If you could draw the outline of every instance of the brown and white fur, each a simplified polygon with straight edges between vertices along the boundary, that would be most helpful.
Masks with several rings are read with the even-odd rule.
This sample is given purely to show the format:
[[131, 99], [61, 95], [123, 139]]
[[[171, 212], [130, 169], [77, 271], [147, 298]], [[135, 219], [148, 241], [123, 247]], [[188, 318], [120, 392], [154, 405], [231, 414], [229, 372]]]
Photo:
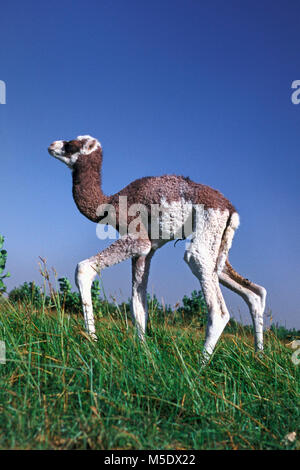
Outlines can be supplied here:
[[254, 325], [256, 350], [263, 350], [263, 315], [266, 297], [266, 290], [241, 276], [233, 269], [228, 260], [228, 254], [235, 231], [239, 224], [239, 217], [233, 205], [219, 192], [207, 186], [193, 182], [189, 178], [173, 175], [166, 175], [158, 177], [145, 177], [132, 182], [118, 193], [111, 196], [104, 195], [101, 188], [102, 146], [98, 140], [90, 136], [79, 136], [73, 141], [55, 141], [48, 149], [50, 154], [63, 162], [72, 170], [73, 182], [73, 196], [78, 209], [88, 218], [97, 223], [108, 220], [99, 215], [99, 207], [113, 206], [115, 211], [115, 229], [124, 234], [106, 249], [94, 256], [77, 264], [75, 278], [81, 296], [86, 327], [89, 334], [96, 340], [91, 294], [91, 285], [98, 272], [105, 268], [130, 258], [132, 259], [132, 313], [139, 336], [143, 341], [147, 323], [147, 285], [151, 260], [156, 250], [169, 241], [159, 236], [152, 237], [151, 225], [158, 222], [161, 234], [164, 230], [164, 220], [158, 212], [159, 221], [150, 217], [148, 226], [140, 224], [138, 236], [125, 231], [133, 220], [129, 209], [126, 215], [120, 200], [127, 197], [127, 208], [136, 204], [143, 205], [151, 214], [151, 206], [158, 205], [166, 211], [172, 223], [172, 235], [169, 239], [174, 239], [178, 233], [182, 233], [182, 229], [188, 219], [193, 218], [190, 232], [184, 234], [185, 238], [191, 235], [191, 240], [185, 251], [184, 259], [195, 276], [199, 279], [208, 309], [208, 323], [204, 348], [204, 357], [210, 357], [219, 338], [230, 317], [220, 287], [219, 282], [241, 296], [247, 302]]

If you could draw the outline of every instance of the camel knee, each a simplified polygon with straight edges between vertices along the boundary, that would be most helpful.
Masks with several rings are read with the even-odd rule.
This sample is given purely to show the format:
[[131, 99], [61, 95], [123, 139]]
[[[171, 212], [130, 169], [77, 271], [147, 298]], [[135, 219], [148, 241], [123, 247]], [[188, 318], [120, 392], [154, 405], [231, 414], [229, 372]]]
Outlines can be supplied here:
[[213, 262], [206, 250], [202, 250], [195, 253], [194, 251], [190, 250], [186, 250], [184, 254], [184, 260], [188, 265], [195, 276], [199, 278], [206, 277], [212, 275], [213, 271]]
[[97, 274], [97, 273], [96, 269], [92, 266], [89, 260], [88, 259], [82, 261], [77, 264], [75, 272], [75, 280], [76, 284], [81, 292], [84, 287], [85, 286], [90, 288], [93, 281]]
[[227, 311], [222, 311], [222, 319], [224, 324], [224, 328], [227, 325], [230, 319], [230, 315], [227, 309], [225, 310]]
[[265, 288], [261, 286], [259, 286], [259, 296], [260, 294], [261, 303], [262, 313], [264, 313], [266, 302], [266, 300], [267, 292]]
[[265, 308], [267, 291], [264, 287], [257, 285], [255, 285], [255, 290], [253, 289], [250, 296], [247, 297], [249, 297], [249, 301], [253, 309], [253, 310], [257, 310], [259, 311], [261, 315], [263, 315]]

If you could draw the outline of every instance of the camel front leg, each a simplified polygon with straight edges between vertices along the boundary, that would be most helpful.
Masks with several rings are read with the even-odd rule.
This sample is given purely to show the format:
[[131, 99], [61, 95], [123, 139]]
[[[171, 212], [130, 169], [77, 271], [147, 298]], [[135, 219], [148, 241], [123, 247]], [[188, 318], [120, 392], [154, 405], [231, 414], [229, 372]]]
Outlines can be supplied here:
[[75, 275], [75, 281], [80, 293], [84, 317], [85, 325], [87, 332], [93, 340], [97, 340], [95, 332], [95, 328], [92, 303], [91, 290], [92, 283], [96, 276], [97, 272], [93, 265], [89, 263], [89, 260], [85, 260], [77, 264]]
[[75, 276], [75, 281], [80, 293], [86, 329], [91, 338], [96, 340], [95, 328], [92, 302], [91, 291], [92, 283], [98, 273], [105, 268], [121, 262], [134, 256], [145, 256], [151, 251], [151, 242], [147, 239], [136, 238], [135, 236], [130, 235], [126, 235], [115, 242], [103, 251], [92, 257], [82, 261], [77, 266]]
[[143, 256], [132, 257], [132, 292], [131, 311], [134, 323], [136, 325], [139, 338], [143, 341], [144, 340], [147, 323], [148, 316], [147, 301], [147, 287], [151, 260], [154, 253], [154, 251], [150, 251], [149, 255]]

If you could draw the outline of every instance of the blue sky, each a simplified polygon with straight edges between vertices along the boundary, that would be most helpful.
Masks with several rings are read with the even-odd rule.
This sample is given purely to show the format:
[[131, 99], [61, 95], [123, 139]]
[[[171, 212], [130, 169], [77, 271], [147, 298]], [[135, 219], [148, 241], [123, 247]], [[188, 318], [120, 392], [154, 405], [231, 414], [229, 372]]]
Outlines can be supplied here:
[[[0, 31], [0, 77], [7, 85], [7, 103], [0, 106], [1, 169], [0, 174], [1, 220], [0, 231], [5, 237], [9, 256], [7, 265], [12, 274], [8, 282], [9, 289], [28, 280], [42, 281], [38, 269], [38, 256], [46, 257], [49, 267], [54, 266], [60, 276], [67, 275], [72, 281], [76, 263], [98, 252], [108, 244], [96, 238], [96, 226], [79, 213], [72, 199], [70, 171], [47, 154], [47, 147], [53, 140], [73, 138], [80, 134], [91, 134], [100, 140], [104, 148], [103, 191], [111, 195], [138, 177], [171, 173], [181, 174], [218, 189], [234, 203], [240, 213], [241, 225], [236, 234], [230, 256], [233, 266], [248, 278], [266, 287], [268, 291], [267, 308], [272, 310], [273, 320], [291, 327], [300, 327], [299, 186], [299, 150], [300, 106], [291, 103], [291, 83], [300, 78], [299, 29], [300, 4], [295, 1], [247, 1], [153, 0], [149, 2], [133, 0], [69, 1], [7, 1], [1, 8]], [[183, 260], [184, 242], [175, 246], [171, 243], [159, 251], [153, 260], [148, 290], [173, 305], [199, 286]], [[106, 293], [126, 300], [130, 294], [130, 261], [103, 271], [102, 277]], [[225, 298], [234, 317], [249, 320], [246, 306], [237, 296], [224, 290]]]

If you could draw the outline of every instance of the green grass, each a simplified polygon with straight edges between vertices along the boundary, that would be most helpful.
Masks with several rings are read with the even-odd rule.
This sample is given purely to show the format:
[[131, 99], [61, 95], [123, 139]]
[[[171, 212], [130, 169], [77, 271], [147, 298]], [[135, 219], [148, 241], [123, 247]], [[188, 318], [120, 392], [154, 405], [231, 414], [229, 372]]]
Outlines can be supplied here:
[[299, 366], [294, 365], [291, 359], [292, 351], [269, 330], [265, 336], [266, 347], [264, 355], [259, 357], [254, 354], [251, 335], [241, 326], [236, 335], [224, 334], [209, 365], [201, 368], [201, 351], [204, 335], [195, 318], [191, 324], [162, 321], [153, 314], [150, 322], [146, 345], [140, 345], [131, 324], [119, 310], [116, 316], [105, 316], [97, 321], [98, 343], [93, 343], [86, 337], [81, 317], [65, 315], [58, 307], [58, 312], [36, 311], [29, 307], [16, 307], [4, 302], [0, 308], [0, 339], [6, 342], [7, 363], [0, 365], [0, 449], [292, 449], [299, 448], [299, 441], [289, 442], [285, 435], [298, 430], [299, 422]]

